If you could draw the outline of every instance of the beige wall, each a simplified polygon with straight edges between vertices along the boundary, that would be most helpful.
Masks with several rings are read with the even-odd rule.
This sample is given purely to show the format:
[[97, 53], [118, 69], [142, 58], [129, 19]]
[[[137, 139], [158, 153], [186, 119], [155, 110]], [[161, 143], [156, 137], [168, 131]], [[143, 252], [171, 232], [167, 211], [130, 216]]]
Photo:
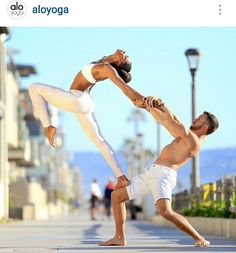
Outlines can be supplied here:
[[47, 196], [47, 193], [38, 182], [32, 182], [28, 184], [27, 193], [27, 197], [28, 203], [33, 203], [35, 207], [35, 219], [40, 220], [49, 218], [48, 217]]
[[5, 119], [6, 111], [4, 111], [5, 105], [6, 96], [5, 95], [5, 90], [6, 84], [5, 84], [6, 62], [6, 50], [5, 45], [4, 43], [6, 38], [5, 34], [1, 34], [0, 37], [0, 99], [2, 107], [3, 117], [0, 121], [0, 219], [4, 218], [8, 218], [8, 161], [7, 159], [8, 153], [6, 141], [6, 121]]
[[[236, 239], [236, 219], [216, 218], [193, 217], [186, 217], [186, 218], [189, 222], [197, 231], [211, 235], [222, 236]], [[151, 218], [151, 222], [155, 224], [160, 226], [171, 227], [175, 227], [174, 225], [158, 215], [156, 215]]]
[[39, 220], [48, 218], [47, 196], [47, 192], [44, 190], [40, 184], [36, 182], [32, 182], [28, 183], [26, 180], [22, 179], [15, 182], [10, 185], [10, 198], [13, 202], [16, 207], [21, 207], [26, 204], [34, 204], [34, 208], [35, 212], [34, 215], [35, 219]]
[[4, 215], [4, 185], [1, 181], [0, 183], [0, 219], [2, 219]]
[[5, 115], [6, 119], [6, 133], [7, 143], [15, 147], [19, 146], [18, 145], [18, 100], [19, 102], [18, 96], [19, 92], [19, 88], [16, 82], [15, 78], [12, 73], [8, 71], [6, 74], [6, 111]]

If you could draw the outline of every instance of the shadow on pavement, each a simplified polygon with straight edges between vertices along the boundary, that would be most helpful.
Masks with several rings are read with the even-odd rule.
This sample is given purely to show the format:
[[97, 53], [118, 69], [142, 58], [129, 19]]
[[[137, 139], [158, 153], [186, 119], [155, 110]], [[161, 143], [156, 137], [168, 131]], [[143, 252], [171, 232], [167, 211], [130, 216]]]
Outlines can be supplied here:
[[152, 246], [148, 247], [148, 246], [143, 247], [137, 246], [131, 246], [119, 247], [111, 246], [107, 247], [101, 246], [100, 246], [92, 248], [90, 247], [61, 247], [56, 250], [65, 250], [70, 251], [68, 250], [75, 251], [75, 250], [82, 251], [92, 251], [90, 250], [97, 251], [102, 251], [111, 250], [113, 251], [118, 250], [122, 251], [125, 250], [125, 252], [131, 251], [135, 250], [135, 252], [181, 252], [229, 252], [235, 252], [236, 248], [236, 247], [227, 247], [229, 248], [221, 247], [215, 247], [213, 246], [205, 248], [199, 248], [191, 246], [187, 247], [175, 247], [177, 246], [169, 247], [156, 247]]
[[[187, 247], [183, 245], [192, 245], [194, 244], [194, 243], [193, 239], [181, 231], [177, 229], [173, 228], [159, 227], [158, 226], [147, 223], [141, 223], [143, 224], [137, 223], [135, 223], [132, 225], [147, 235], [157, 237], [157, 241], [159, 239], [163, 239], [168, 241], [171, 243], [177, 243], [181, 247], [174, 247], [176, 246], [170, 247], [153, 247], [156, 248], [152, 250], [159, 250], [161, 249], [166, 251], [167, 250], [176, 251], [174, 250], [183, 251], [203, 251], [228, 252], [236, 252], [236, 240], [235, 240], [228, 238], [213, 236], [203, 235], [211, 242], [211, 246], [206, 248], [192, 247], [193, 246]], [[148, 247], [149, 251], [152, 247]], [[181, 245], [182, 245], [184, 246], [182, 248]]]
[[96, 239], [98, 236], [97, 230], [103, 225], [100, 224], [95, 224], [93, 225], [87, 229], [83, 231], [83, 234], [85, 238]]

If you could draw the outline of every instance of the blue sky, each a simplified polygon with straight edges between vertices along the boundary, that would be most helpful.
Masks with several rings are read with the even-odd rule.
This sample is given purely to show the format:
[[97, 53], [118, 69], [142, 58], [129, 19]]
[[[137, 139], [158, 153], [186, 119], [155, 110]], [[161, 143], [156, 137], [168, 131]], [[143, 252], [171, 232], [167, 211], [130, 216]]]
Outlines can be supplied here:
[[[39, 82], [56, 86], [68, 90], [75, 75], [84, 65], [111, 53], [118, 48], [126, 50], [133, 62], [131, 85], [141, 93], [145, 95], [152, 95], [161, 97], [186, 126], [190, 126], [191, 118], [191, 81], [187, 63], [184, 53], [187, 48], [198, 48], [202, 53], [197, 79], [197, 110], [199, 114], [205, 110], [210, 111], [218, 117], [220, 122], [220, 128], [216, 133], [208, 137], [202, 149], [210, 149], [236, 146], [236, 133], [235, 129], [236, 121], [234, 113], [236, 86], [235, 64], [236, 54], [236, 28], [125, 28], [49, 28], [45, 27], [39, 28], [11, 28], [11, 38], [7, 44], [11, 48], [17, 49], [21, 52], [14, 56], [16, 62], [35, 65], [38, 75], [22, 80], [21, 86], [28, 87], [31, 82]], [[134, 137], [133, 124], [127, 120], [134, 106], [112, 82], [108, 80], [96, 84], [91, 93], [96, 105], [95, 114], [103, 135], [115, 150], [120, 148], [125, 138]], [[60, 120], [66, 134], [66, 145], [69, 151], [97, 151], [96, 147], [88, 140], [76, 119], [72, 113], [62, 113]], [[144, 112], [146, 120], [140, 124], [140, 130], [144, 135], [144, 146], [156, 151], [157, 142], [156, 124], [148, 113]], [[162, 127], [161, 143], [162, 147], [172, 139]]]

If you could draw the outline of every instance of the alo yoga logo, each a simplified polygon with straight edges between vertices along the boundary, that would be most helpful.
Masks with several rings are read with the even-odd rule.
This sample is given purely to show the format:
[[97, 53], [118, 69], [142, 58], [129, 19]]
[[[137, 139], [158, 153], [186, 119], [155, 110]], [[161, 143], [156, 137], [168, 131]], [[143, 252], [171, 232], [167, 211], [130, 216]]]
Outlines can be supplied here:
[[11, 18], [15, 19], [19, 19], [24, 17], [26, 14], [26, 5], [20, 0], [15, 0], [11, 2], [8, 6], [8, 14]]

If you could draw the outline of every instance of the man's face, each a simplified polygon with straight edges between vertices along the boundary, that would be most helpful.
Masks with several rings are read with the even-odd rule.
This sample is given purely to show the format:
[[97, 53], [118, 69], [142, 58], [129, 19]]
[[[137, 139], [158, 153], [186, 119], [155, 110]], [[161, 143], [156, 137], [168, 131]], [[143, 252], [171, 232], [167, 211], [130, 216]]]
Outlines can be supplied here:
[[206, 124], [207, 124], [207, 115], [203, 113], [204, 114], [202, 114], [193, 121], [192, 124], [190, 128], [192, 130], [198, 130], [203, 126]]

